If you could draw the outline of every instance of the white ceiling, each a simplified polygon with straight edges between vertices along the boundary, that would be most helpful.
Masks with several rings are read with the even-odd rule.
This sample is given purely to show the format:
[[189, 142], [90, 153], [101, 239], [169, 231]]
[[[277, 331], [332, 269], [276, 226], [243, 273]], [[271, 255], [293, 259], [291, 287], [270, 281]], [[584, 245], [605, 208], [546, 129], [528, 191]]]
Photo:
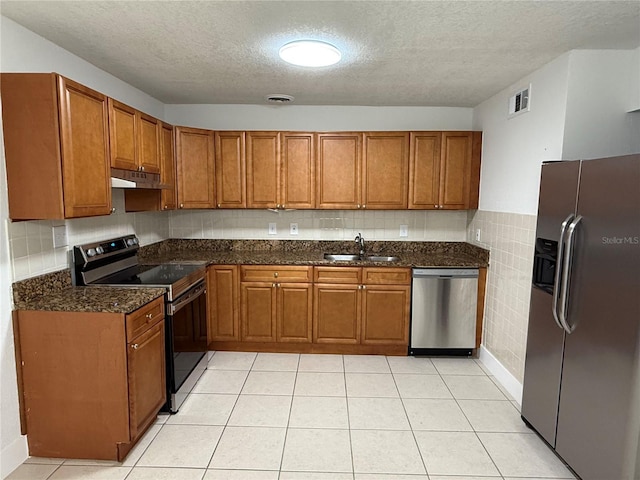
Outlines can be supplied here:
[[[0, 13], [166, 103], [265, 104], [265, 96], [276, 92], [295, 96], [295, 104], [318, 105], [475, 106], [570, 49], [632, 49], [640, 46], [640, 1], [486, 1], [309, 1], [1, 1]], [[343, 61], [336, 66], [313, 70], [284, 64], [277, 55], [280, 45], [297, 38], [316, 38], [335, 44], [343, 51]]]

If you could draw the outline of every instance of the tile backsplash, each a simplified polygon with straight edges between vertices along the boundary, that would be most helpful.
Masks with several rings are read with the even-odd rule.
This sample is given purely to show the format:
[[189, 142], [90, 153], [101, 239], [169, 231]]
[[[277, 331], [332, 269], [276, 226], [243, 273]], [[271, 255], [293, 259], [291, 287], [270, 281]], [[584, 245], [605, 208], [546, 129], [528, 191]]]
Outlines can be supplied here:
[[[112, 202], [117, 212], [108, 216], [63, 220], [9, 222], [8, 228], [14, 281], [20, 280], [69, 267], [69, 251], [76, 245], [133, 233], [138, 235], [143, 245], [149, 244], [169, 238], [169, 223], [167, 214], [164, 212], [124, 213], [124, 194], [122, 190], [113, 190]], [[52, 228], [57, 225], [66, 225], [68, 242], [68, 246], [53, 248], [53, 237]]]
[[[362, 233], [365, 239], [395, 241], [466, 241], [467, 211], [380, 211], [367, 210], [363, 211], [345, 210], [299, 210], [281, 211], [257, 210], [192, 210], [171, 212], [170, 221], [170, 234], [172, 238], [198, 239], [202, 238], [215, 239], [344, 240], [352, 240], [358, 233]], [[408, 229], [408, 235], [400, 238], [400, 228], [404, 224]], [[275, 223], [277, 234], [269, 234], [269, 223]], [[293, 236], [290, 232], [292, 223], [297, 224], [298, 234]]]
[[[468, 242], [490, 250], [490, 266], [488, 270], [483, 337], [483, 344], [521, 383], [523, 379], [530, 296], [536, 223], [537, 216], [508, 213], [484, 211], [469, 211]], [[476, 241], [476, 232], [480, 229], [480, 241]]]

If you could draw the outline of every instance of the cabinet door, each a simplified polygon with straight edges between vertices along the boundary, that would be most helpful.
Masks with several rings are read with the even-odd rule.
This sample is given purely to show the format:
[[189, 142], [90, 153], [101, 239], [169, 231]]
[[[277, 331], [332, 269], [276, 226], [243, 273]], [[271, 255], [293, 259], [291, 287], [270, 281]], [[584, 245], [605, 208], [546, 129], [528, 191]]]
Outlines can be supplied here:
[[180, 127], [176, 127], [177, 173], [178, 208], [215, 208], [215, 192], [214, 187], [215, 183], [214, 170], [214, 137], [212, 131]]
[[111, 160], [111, 167], [136, 171], [138, 170], [138, 154], [136, 143], [138, 136], [138, 123], [136, 120], [136, 110], [133, 108], [110, 98], [108, 99], [109, 111], [109, 129]]
[[410, 157], [409, 180], [409, 198], [408, 205], [409, 209], [433, 209], [438, 208], [439, 202], [441, 148], [442, 136], [441, 132], [412, 132], [410, 136]]
[[410, 298], [410, 287], [394, 285], [365, 285], [362, 291], [362, 344], [389, 344], [408, 345]]
[[141, 171], [152, 173], [160, 173], [161, 170], [160, 165], [160, 121], [155, 118], [137, 111], [138, 133], [139, 147], [138, 160]]
[[135, 439], [138, 435], [156, 416], [159, 410], [166, 401], [166, 387], [164, 321], [162, 321], [134, 339], [128, 345], [127, 359], [129, 396], [129, 419], [131, 440]]
[[407, 209], [409, 157], [409, 134], [405, 132], [381, 132], [377, 133], [364, 133], [363, 162], [363, 183], [362, 208], [371, 209]]
[[208, 341], [239, 341], [240, 337], [238, 307], [238, 291], [239, 287], [238, 278], [238, 266], [215, 265], [208, 268], [207, 275], [207, 285], [208, 311], [209, 321], [208, 328], [209, 336]]
[[362, 133], [327, 133], [318, 135], [317, 174], [317, 208], [324, 209], [353, 209], [361, 207], [361, 155]]
[[245, 162], [245, 132], [215, 132], [216, 144], [215, 156], [216, 170], [217, 194], [217, 208], [246, 208], [246, 185]]
[[172, 210], [177, 208], [175, 170], [174, 130], [172, 126], [162, 122], [160, 133], [161, 183], [169, 186], [169, 189], [163, 189], [161, 193], [161, 210]]
[[360, 343], [360, 324], [361, 306], [359, 285], [343, 285], [315, 284], [314, 289], [314, 308], [313, 341], [317, 343], [329, 343], [356, 344]]
[[310, 343], [312, 338], [312, 314], [313, 310], [312, 295], [312, 284], [293, 284], [279, 283], [277, 287], [277, 342], [299, 342]]
[[246, 179], [247, 189], [247, 208], [275, 208], [280, 206], [280, 194], [279, 190], [280, 180], [280, 134], [276, 132], [246, 132], [246, 139], [247, 146], [246, 161], [247, 175]]
[[111, 210], [111, 195], [109, 153], [108, 114], [107, 97], [101, 94], [58, 75], [58, 92], [61, 141], [65, 218], [110, 214]]
[[241, 282], [241, 307], [242, 329], [242, 340], [246, 341], [267, 342], [276, 342], [276, 292], [275, 283], [261, 282]]
[[471, 172], [472, 140], [472, 132], [442, 132], [442, 157], [440, 177], [440, 208], [449, 209], [462, 209], [469, 208], [469, 195]]
[[283, 133], [281, 137], [281, 190], [280, 201], [282, 208], [307, 209], [315, 209], [315, 135], [311, 133], [293, 133]]

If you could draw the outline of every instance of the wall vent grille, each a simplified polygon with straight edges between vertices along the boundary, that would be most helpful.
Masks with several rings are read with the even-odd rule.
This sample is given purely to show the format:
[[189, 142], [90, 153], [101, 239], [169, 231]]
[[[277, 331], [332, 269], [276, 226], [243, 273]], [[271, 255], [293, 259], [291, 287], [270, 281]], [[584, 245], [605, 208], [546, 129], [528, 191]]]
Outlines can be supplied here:
[[531, 97], [531, 84], [529, 86], [518, 91], [513, 95], [509, 99], [509, 105], [508, 114], [509, 118], [530, 111]]

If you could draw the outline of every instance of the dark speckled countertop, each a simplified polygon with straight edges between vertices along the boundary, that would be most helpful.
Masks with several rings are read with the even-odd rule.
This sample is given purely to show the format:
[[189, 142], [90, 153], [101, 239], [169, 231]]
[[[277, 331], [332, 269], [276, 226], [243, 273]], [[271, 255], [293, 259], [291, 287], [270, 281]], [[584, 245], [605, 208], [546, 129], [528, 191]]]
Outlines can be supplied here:
[[[246, 240], [194, 240], [170, 239], [139, 249], [139, 261], [144, 264], [183, 263], [195, 262], [213, 264], [294, 265], [416, 267], [487, 267], [489, 263], [489, 252], [479, 247], [463, 242], [366, 242], [366, 255], [398, 256], [398, 261], [388, 262], [355, 261], [333, 262], [324, 259], [324, 253], [357, 253], [355, 242], [326, 241]], [[70, 270], [64, 270], [13, 283], [14, 307], [19, 310], [36, 310], [129, 313], [164, 294], [164, 289], [143, 287], [129, 288], [103, 287], [72, 287]]]
[[348, 261], [332, 262], [324, 259], [324, 253], [356, 253], [354, 242], [304, 241], [196, 240], [169, 240], [140, 249], [140, 261], [147, 264], [198, 262], [205, 262], [209, 264], [296, 265], [415, 267], [488, 267], [489, 251], [464, 242], [367, 242], [366, 255], [375, 255], [396, 256], [399, 260], [392, 262]]

